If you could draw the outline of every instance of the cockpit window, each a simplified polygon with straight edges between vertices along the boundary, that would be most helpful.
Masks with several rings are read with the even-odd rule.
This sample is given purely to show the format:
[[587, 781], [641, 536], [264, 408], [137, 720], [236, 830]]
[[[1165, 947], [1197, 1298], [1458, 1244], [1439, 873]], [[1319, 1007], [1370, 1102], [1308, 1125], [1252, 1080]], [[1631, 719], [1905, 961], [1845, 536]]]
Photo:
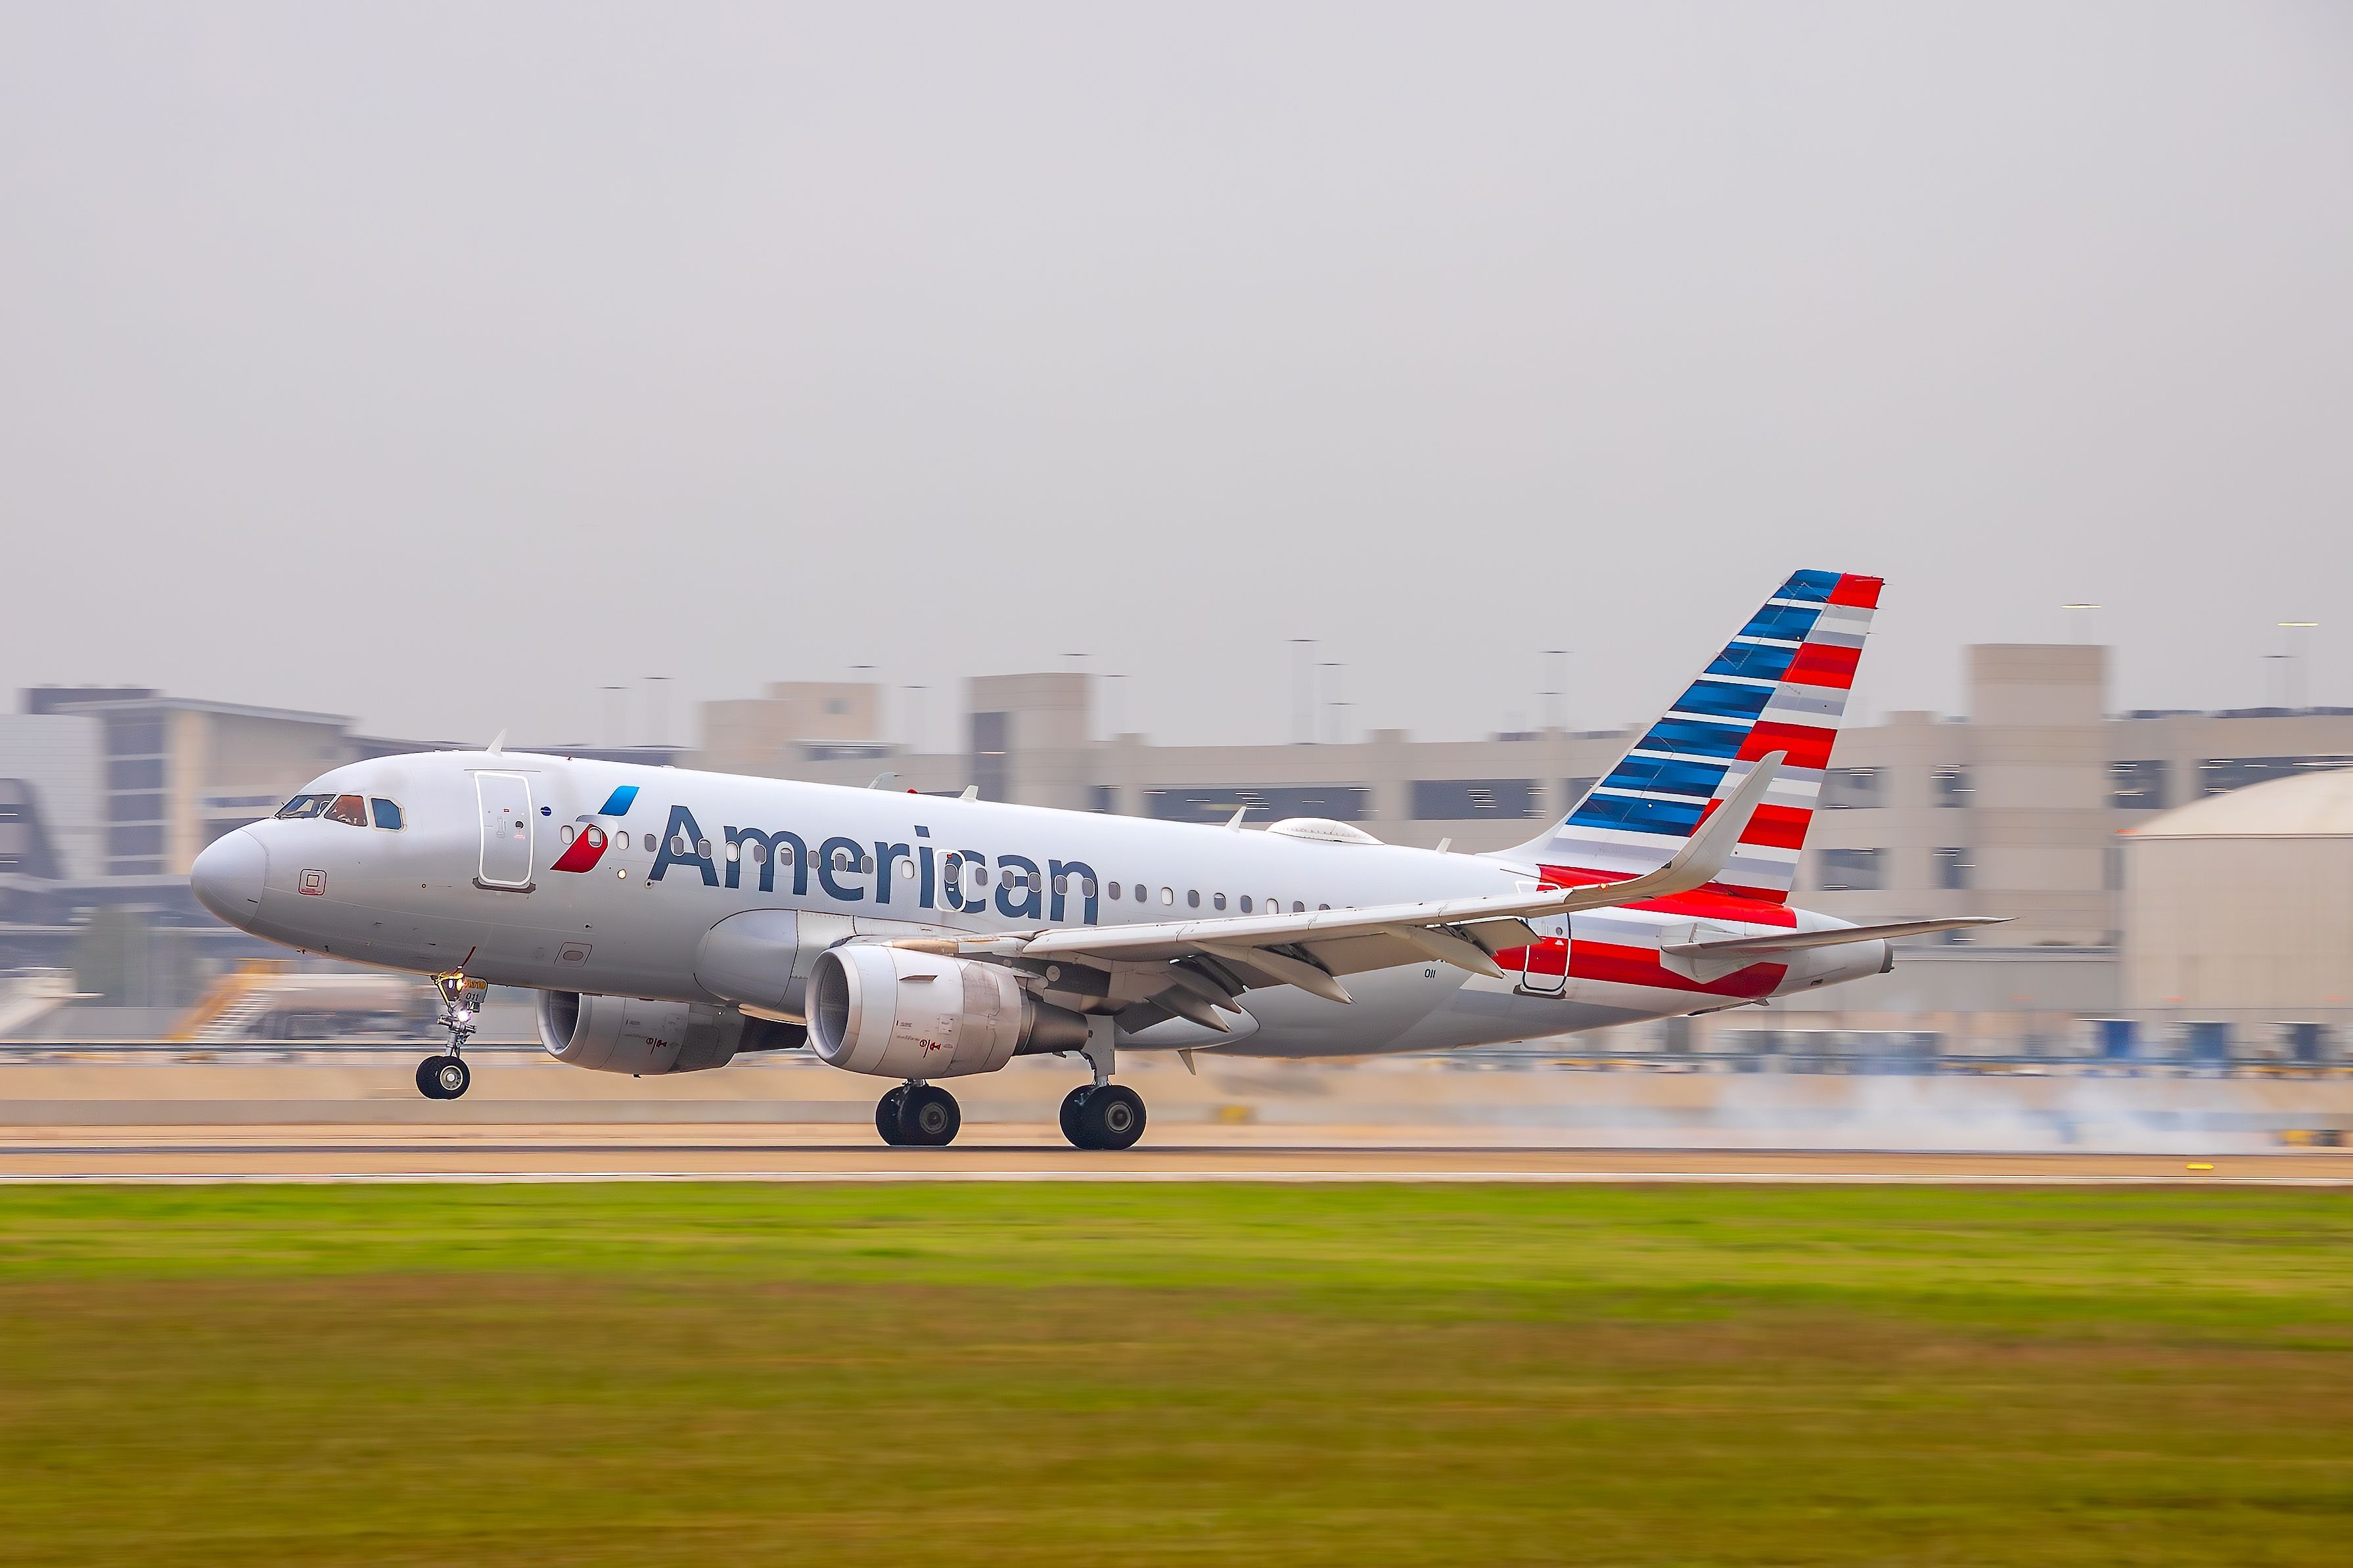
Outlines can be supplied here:
[[293, 797], [276, 813], [277, 819], [306, 819], [319, 816], [332, 801], [333, 797], [328, 795], [301, 795]]
[[333, 821], [357, 826], [367, 826], [366, 808], [363, 798], [355, 794], [334, 796], [322, 815]]
[[382, 829], [399, 830], [404, 825], [402, 811], [397, 803], [380, 797], [372, 797], [370, 802], [375, 826]]

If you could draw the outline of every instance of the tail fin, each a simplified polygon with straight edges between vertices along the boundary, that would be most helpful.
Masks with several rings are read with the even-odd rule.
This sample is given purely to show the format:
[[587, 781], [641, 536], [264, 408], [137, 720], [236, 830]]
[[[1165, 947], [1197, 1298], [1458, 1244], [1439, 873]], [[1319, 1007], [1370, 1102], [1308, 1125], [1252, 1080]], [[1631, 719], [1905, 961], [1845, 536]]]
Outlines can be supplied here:
[[1652, 725], [1561, 823], [1503, 858], [1535, 861], [1565, 884], [1641, 874], [1668, 862], [1704, 818], [1747, 776], [1756, 759], [1775, 751], [1787, 752], [1786, 763], [1712, 889], [1778, 903], [1787, 900], [1882, 582], [1875, 577], [1799, 570], [1774, 594], [1663, 716]]

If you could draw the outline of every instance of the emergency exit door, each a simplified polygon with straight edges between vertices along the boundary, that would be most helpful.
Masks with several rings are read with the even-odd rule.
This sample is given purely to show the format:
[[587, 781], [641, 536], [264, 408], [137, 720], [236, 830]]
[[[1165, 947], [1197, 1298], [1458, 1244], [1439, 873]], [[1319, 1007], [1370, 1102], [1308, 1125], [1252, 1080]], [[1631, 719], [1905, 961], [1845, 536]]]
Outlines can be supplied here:
[[475, 775], [481, 818], [481, 842], [479, 883], [486, 888], [529, 889], [533, 870], [533, 810], [528, 779], [515, 773], [479, 773]]

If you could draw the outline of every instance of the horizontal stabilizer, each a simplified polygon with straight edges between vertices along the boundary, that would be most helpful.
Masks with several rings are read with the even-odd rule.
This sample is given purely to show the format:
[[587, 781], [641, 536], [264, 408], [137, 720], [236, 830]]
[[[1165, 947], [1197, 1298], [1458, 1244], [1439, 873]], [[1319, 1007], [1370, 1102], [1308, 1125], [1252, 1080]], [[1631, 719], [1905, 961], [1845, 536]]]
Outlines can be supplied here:
[[1776, 953], [1876, 940], [1892, 940], [1945, 931], [1968, 929], [2005, 922], [2012, 917], [1957, 917], [1839, 928], [1822, 931], [1778, 932], [1762, 936], [1663, 945], [1661, 952], [1672, 956], [1717, 958], [1753, 954], [1759, 963]]

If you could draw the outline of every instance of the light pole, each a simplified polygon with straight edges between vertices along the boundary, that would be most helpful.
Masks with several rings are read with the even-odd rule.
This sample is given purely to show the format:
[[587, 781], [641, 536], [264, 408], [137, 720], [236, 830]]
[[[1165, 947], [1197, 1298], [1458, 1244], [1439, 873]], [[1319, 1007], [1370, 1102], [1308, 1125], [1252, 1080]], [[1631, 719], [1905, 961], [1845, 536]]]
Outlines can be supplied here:
[[2308, 633], [2319, 624], [2308, 621], [2277, 623], [2279, 627], [2289, 632], [2286, 670], [2287, 678], [2284, 706], [2293, 710], [2302, 710], [2307, 696], [2306, 673], [2308, 661]]
[[649, 743], [657, 750], [666, 746], [666, 688], [672, 678], [666, 676], [647, 676], [649, 718], [652, 733]]
[[1293, 738], [1294, 743], [1312, 743], [1314, 740], [1312, 713], [1311, 670], [1316, 639], [1295, 637], [1290, 640], [1294, 649]]

